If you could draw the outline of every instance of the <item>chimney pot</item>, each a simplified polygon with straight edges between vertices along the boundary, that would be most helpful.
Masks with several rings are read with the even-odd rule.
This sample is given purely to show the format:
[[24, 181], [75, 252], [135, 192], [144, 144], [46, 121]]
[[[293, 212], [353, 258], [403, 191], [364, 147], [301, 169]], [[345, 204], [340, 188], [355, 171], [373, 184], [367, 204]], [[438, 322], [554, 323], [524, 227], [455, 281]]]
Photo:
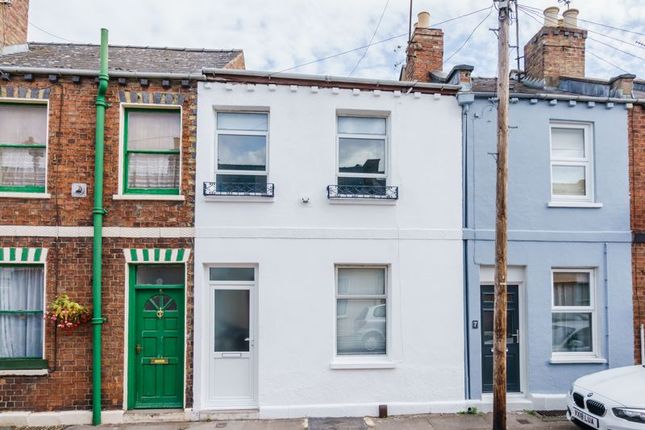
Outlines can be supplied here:
[[555, 7], [549, 7], [544, 10], [544, 26], [547, 27], [554, 27], [558, 25], [558, 20], [559, 8], [554, 6]]
[[416, 28], [430, 28], [430, 16], [429, 12], [425, 11], [421, 11], [423, 12], [418, 13], [418, 22]]
[[401, 72], [400, 79], [406, 81], [414, 81], [429, 82], [432, 78], [429, 73], [442, 70], [443, 62], [444, 32], [440, 29], [436, 28], [431, 28], [430, 21], [430, 15], [427, 11], [423, 11], [417, 14], [418, 20], [414, 26], [414, 30], [412, 34], [406, 50], [406, 63]]
[[577, 28], [577, 18], [579, 14], [579, 10], [575, 9], [569, 9], [563, 12], [564, 22], [564, 26], [566, 27], [573, 28]]

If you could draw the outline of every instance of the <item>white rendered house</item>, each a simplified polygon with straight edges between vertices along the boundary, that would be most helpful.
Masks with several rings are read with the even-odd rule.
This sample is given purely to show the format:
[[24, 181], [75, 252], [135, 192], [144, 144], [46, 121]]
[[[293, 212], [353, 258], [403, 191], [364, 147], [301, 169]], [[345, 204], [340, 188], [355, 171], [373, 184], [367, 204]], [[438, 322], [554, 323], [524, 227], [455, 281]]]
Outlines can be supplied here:
[[245, 410], [262, 417], [377, 415], [379, 405], [387, 405], [389, 414], [454, 411], [464, 408], [464, 335], [463, 315], [461, 111], [454, 96], [456, 86], [285, 75], [269, 77], [260, 73], [223, 71], [209, 73], [210, 81], [198, 84], [196, 189], [194, 407], [196, 411]]

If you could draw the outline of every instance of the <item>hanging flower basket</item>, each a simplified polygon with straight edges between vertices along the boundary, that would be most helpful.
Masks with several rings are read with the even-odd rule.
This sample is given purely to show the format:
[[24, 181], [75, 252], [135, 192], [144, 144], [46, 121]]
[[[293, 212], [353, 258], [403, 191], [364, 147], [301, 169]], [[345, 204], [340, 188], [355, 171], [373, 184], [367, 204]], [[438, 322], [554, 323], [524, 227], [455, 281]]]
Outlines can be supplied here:
[[52, 302], [50, 304], [44, 318], [53, 323], [56, 327], [66, 331], [71, 331], [84, 324], [90, 321], [91, 317], [89, 310], [85, 307], [69, 299], [69, 297], [65, 294], [61, 294]]

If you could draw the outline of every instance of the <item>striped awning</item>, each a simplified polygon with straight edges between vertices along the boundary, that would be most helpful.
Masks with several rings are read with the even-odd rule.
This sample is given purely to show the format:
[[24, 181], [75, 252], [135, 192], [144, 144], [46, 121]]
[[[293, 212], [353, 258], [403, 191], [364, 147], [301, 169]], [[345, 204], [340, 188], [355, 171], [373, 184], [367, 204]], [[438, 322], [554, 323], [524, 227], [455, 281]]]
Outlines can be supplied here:
[[0, 248], [0, 263], [23, 264], [45, 263], [47, 255], [47, 248], [43, 248], [37, 247], [33, 248], [27, 247], [6, 247], [4, 248]]
[[142, 249], [124, 249], [125, 258], [127, 263], [184, 263], [188, 261], [190, 253], [190, 249], [185, 249], [181, 248], [177, 249], [171, 248], [146, 248]]

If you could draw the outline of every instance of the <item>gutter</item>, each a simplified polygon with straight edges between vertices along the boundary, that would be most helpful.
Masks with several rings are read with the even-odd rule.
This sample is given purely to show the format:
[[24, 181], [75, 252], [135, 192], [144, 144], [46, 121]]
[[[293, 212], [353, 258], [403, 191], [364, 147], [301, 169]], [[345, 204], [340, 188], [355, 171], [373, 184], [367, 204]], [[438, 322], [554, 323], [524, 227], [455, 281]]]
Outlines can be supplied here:
[[[521, 93], [511, 93], [510, 98], [528, 99], [563, 100], [569, 101], [571, 100], [585, 102], [601, 102], [605, 103], [608, 102], [625, 104], [634, 103], [645, 103], [645, 99], [632, 99], [626, 98], [604, 97], [585, 96], [567, 95], [560, 94], [538, 93], [533, 94]], [[498, 95], [493, 92], [474, 92], [476, 98], [486, 98], [495, 97]]]
[[[0, 65], [0, 72], [13, 73], [27, 73], [49, 75], [61, 75], [80, 76], [95, 77], [99, 76], [101, 72], [96, 70], [88, 69], [58, 68], [45, 68], [21, 66], [8, 66]], [[174, 79], [181, 79], [202, 80], [206, 77], [201, 73], [174, 73], [152, 72], [136, 72], [112, 70], [108, 72], [112, 78], [142, 78], [159, 79], [163, 78]]]
[[342, 77], [327, 75], [318, 75], [291, 73], [279, 73], [241, 70], [237, 69], [225, 69], [203, 68], [201, 72], [205, 75], [238, 77], [243, 78], [261, 78], [267, 80], [292, 80], [312, 82], [355, 84], [368, 85], [376, 87], [382, 86], [387, 87], [399, 87], [403, 89], [410, 89], [414, 88], [440, 90], [455, 92], [461, 90], [461, 85], [441, 84], [413, 81], [384, 80], [380, 80], [360, 78]]
[[108, 30], [103, 28], [101, 32], [100, 59], [100, 67], [98, 89], [96, 101], [95, 171], [95, 180], [93, 218], [92, 289], [93, 317], [91, 321], [93, 326], [92, 377], [92, 425], [101, 425], [101, 356], [102, 350], [101, 331], [104, 320], [102, 316], [102, 235], [103, 217], [106, 213], [103, 207], [104, 145], [105, 119], [105, 111], [108, 105], [106, 101], [106, 94], [109, 80], [108, 69]]

